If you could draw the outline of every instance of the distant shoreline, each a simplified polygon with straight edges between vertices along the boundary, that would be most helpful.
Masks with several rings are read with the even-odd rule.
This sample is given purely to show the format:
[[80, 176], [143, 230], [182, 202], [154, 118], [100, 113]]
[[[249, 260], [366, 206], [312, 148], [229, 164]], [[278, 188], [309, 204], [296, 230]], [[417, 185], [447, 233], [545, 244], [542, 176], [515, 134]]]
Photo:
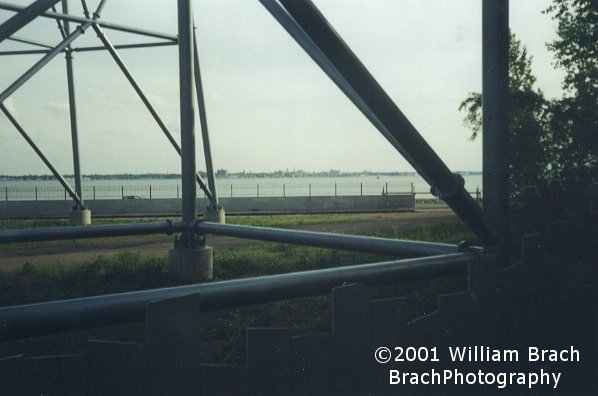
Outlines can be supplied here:
[[[371, 171], [353, 172], [347, 172], [335, 170], [316, 172], [294, 171], [256, 172], [228, 172], [220, 169], [216, 174], [216, 178], [221, 179], [266, 178], [293, 178], [326, 177], [334, 178], [343, 177], [376, 176], [417, 176], [416, 172], [375, 172]], [[95, 174], [81, 175], [84, 180], [119, 180], [170, 179], [181, 179], [181, 174], [161, 173], [147, 173], [143, 174]], [[0, 175], [0, 181], [55, 180], [53, 175]], [[456, 173], [463, 175], [481, 175], [482, 171], [457, 171]], [[207, 177], [207, 173], [199, 171], [201, 177]], [[72, 179], [75, 177], [72, 175], [63, 175], [67, 179]]]

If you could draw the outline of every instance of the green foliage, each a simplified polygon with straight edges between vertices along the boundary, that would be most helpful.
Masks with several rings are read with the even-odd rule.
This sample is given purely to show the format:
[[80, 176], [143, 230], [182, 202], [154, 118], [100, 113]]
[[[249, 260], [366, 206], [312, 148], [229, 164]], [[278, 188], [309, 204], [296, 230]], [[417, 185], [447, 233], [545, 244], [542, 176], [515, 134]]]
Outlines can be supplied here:
[[[527, 50], [515, 36], [511, 33], [509, 51], [510, 62], [509, 69], [509, 89], [510, 103], [509, 126], [509, 147], [510, 157], [509, 162], [511, 197], [517, 200], [529, 200], [536, 195], [537, 186], [546, 184], [548, 161], [546, 142], [548, 138], [548, 132], [546, 126], [546, 115], [547, 103], [541, 91], [534, 89], [535, 78], [532, 73], [531, 66], [533, 58], [527, 54]], [[465, 111], [464, 124], [472, 129], [471, 141], [476, 139], [482, 129], [482, 93], [470, 93], [466, 99], [460, 105], [458, 110]]]
[[[561, 192], [573, 189], [584, 191], [596, 187], [598, 180], [598, 2], [591, 0], [553, 0], [553, 4], [545, 11], [552, 15], [557, 24], [557, 39], [547, 46], [555, 54], [555, 65], [566, 73], [563, 83], [565, 93], [561, 99], [555, 100], [551, 103], [550, 126], [552, 133], [552, 174], [561, 186]], [[565, 196], [570, 203], [583, 198], [583, 195], [577, 199]]]
[[[555, 55], [555, 66], [566, 72], [563, 84], [564, 95], [558, 99], [546, 100], [541, 91], [533, 89], [535, 78], [531, 71], [532, 59], [520, 42], [512, 34], [510, 45], [509, 90], [510, 98], [509, 141], [510, 149], [511, 195], [513, 202], [523, 207], [525, 215], [531, 223], [540, 224], [559, 217], [569, 210], [587, 212], [598, 185], [598, 2], [594, 0], [553, 0], [552, 5], [545, 10], [557, 23], [557, 39], [547, 46]], [[472, 129], [471, 139], [475, 139], [482, 130], [482, 97], [480, 93], [470, 93], [458, 109], [465, 112], [464, 124]]]
[[12, 305], [72, 298], [162, 287], [178, 284], [175, 278], [168, 274], [165, 258], [149, 256], [131, 253], [122, 253], [109, 258], [101, 256], [91, 262], [63, 264], [53, 267], [37, 267], [30, 263], [25, 263], [19, 271], [8, 271], [0, 270], [0, 306]]

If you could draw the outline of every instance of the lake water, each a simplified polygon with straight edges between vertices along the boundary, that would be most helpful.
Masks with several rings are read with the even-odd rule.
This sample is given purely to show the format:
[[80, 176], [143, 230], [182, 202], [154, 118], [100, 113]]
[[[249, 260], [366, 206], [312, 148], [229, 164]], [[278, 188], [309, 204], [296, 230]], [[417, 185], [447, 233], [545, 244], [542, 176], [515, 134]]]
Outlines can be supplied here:
[[[417, 198], [431, 198], [428, 184], [418, 175], [382, 176], [314, 177], [288, 178], [230, 178], [216, 179], [218, 197], [271, 197], [294, 196], [327, 196], [374, 195], [404, 193], [409, 193], [414, 189]], [[139, 196], [145, 198], [180, 198], [180, 179], [116, 179], [114, 180], [82, 180], [83, 200], [100, 199], [120, 199], [124, 196]], [[65, 199], [65, 191], [57, 180], [25, 180], [21, 181], [0, 181], [0, 200], [46, 200]], [[471, 193], [482, 187], [482, 174], [468, 174], [463, 175], [466, 189]], [[74, 180], [67, 179], [70, 185], [74, 188]], [[198, 196], [204, 196], [198, 186]]]

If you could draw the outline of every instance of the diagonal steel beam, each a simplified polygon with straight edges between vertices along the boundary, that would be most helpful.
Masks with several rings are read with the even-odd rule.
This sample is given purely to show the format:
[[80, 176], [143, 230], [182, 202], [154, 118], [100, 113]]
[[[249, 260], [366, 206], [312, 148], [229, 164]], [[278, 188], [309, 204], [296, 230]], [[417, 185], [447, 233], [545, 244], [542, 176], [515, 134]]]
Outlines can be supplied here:
[[41, 47], [48, 49], [52, 49], [54, 46], [47, 43], [44, 43], [39, 41], [21, 37], [17, 37], [13, 35], [13, 36], [9, 37], [8, 40], [29, 44]]
[[26, 7], [19, 7], [18, 13], [9, 19], [0, 26], [0, 42], [1, 42], [8, 38], [17, 31], [55, 4], [61, 0], [38, 0]]
[[[76, 30], [44, 56], [4, 91], [0, 95], [0, 103], [4, 102], [8, 97], [18, 89], [57, 55], [63, 51], [76, 39], [85, 32], [86, 29], [91, 25], [91, 21], [82, 25], [78, 26]], [[105, 0], [103, 0], [99, 8], [104, 6]]]
[[[182, 152], [181, 148], [157, 113], [156, 111], [128, 69], [112, 44], [106, 36], [98, 24], [93, 24], [92, 26], [98, 37], [103, 44], [105, 48], [111, 55], [114, 60], [134, 89], [152, 116], [171, 144], [180, 156]], [[200, 175], [196, 172], [195, 178], [200, 187], [210, 201], [212, 203], [216, 202], [212, 193], [211, 193]]]
[[216, 188], [211, 149], [208, 130], [207, 118], [203, 93], [200, 69], [196, 35], [194, 28], [193, 33], [193, 45], [194, 67], [194, 77], [199, 116], [204, 152], [208, 182], [209, 188], [212, 194], [213, 198], [210, 202], [211, 209], [218, 209], [219, 207], [217, 192]]
[[461, 176], [452, 173], [399, 109], [338, 34], [334, 30], [312, 2], [308, 0], [280, 0], [288, 13], [335, 67], [360, 98], [386, 128], [393, 138], [408, 155], [407, 159], [429, 183], [434, 194], [445, 201], [469, 228], [473, 230], [484, 243], [490, 243], [496, 239], [483, 220], [481, 209], [477, 203], [464, 188], [464, 182]]
[[0, 110], [3, 112], [13, 125], [36, 153], [68, 193], [71, 198], [75, 201], [77, 205], [81, 206], [82, 204], [81, 198], [77, 194], [68, 183], [56, 169], [28, 135], [26, 132], [14, 117], [4, 105], [0, 102]]
[[[98, 22], [100, 26], [109, 29], [142, 35], [177, 42], [178, 40], [177, 36], [168, 34], [140, 29], [104, 21], [102, 22]], [[55, 19], [79, 23], [83, 24], [92, 22], [92, 19], [52, 12], [44, 12], [38, 15], [40, 16]], [[22, 11], [25, 7], [4, 2], [0, 2], [0, 9], [12, 11]], [[55, 2], [61, 1], [60, 0], [56, 0]]]

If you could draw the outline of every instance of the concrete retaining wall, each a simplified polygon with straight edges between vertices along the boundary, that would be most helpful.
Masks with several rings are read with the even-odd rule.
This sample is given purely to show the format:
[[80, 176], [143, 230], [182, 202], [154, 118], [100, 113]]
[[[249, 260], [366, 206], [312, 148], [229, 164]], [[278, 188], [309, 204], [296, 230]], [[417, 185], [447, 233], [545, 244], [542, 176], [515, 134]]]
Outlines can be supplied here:
[[[414, 211], [414, 197], [410, 193], [405, 195], [371, 196], [301, 197], [223, 198], [219, 201], [228, 214], [253, 213], [324, 213], [347, 212], [394, 211]], [[137, 200], [91, 200], [86, 202], [93, 216], [175, 216], [180, 215], [181, 202], [177, 199], [139, 199]], [[59, 200], [61, 201], [0, 201], [0, 218], [55, 218], [68, 217], [71, 210], [72, 202]], [[198, 213], [202, 213], [208, 204], [208, 199], [198, 199]]]

